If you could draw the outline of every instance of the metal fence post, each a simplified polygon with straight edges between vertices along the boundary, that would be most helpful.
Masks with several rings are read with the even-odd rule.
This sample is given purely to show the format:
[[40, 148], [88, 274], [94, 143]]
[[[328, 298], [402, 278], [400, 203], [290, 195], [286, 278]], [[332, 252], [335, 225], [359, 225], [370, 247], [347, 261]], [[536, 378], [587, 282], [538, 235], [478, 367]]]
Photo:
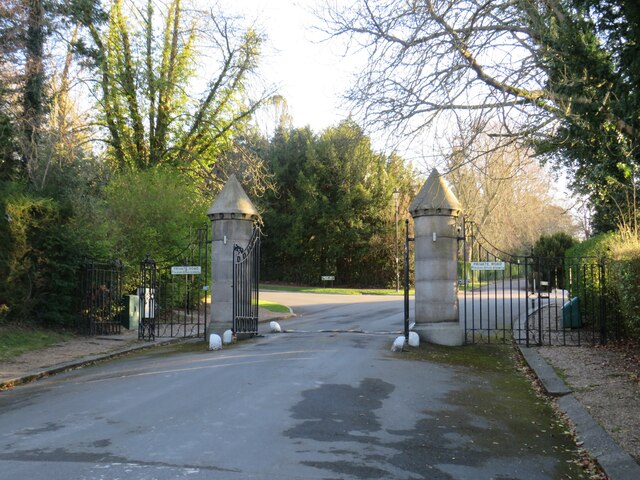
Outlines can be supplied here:
[[405, 225], [405, 235], [404, 258], [404, 332], [405, 340], [408, 344], [409, 336], [409, 329], [410, 324], [409, 319], [409, 276], [410, 254], [410, 242], [415, 240], [409, 236], [409, 220], [406, 218]]

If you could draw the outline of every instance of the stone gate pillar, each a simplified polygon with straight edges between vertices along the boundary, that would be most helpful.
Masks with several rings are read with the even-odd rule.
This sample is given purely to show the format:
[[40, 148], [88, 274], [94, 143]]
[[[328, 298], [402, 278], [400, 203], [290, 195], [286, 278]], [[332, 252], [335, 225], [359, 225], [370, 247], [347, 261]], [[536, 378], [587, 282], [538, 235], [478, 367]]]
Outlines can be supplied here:
[[415, 254], [415, 330], [423, 340], [434, 344], [455, 346], [464, 344], [464, 332], [459, 323], [457, 291], [457, 259], [457, 219], [461, 211], [461, 207], [458, 201], [436, 169], [434, 169], [411, 204], [409, 210], [414, 220]]
[[238, 244], [244, 248], [250, 239], [253, 231], [253, 226], [259, 215], [257, 210], [234, 175], [231, 175], [209, 209], [207, 213], [212, 222], [211, 301], [211, 311], [210, 322], [207, 329], [207, 335], [214, 333], [222, 334], [226, 330], [231, 328], [233, 311], [232, 298], [233, 268], [233, 254], [234, 244]]

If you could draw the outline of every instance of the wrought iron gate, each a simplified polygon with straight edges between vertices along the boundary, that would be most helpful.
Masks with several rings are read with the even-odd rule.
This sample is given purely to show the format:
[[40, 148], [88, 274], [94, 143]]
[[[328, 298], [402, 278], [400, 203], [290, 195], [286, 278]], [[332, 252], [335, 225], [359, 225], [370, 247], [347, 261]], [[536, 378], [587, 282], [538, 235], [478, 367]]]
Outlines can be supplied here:
[[233, 299], [232, 303], [233, 317], [232, 330], [233, 334], [242, 333], [254, 335], [258, 333], [259, 270], [260, 260], [260, 230], [254, 226], [253, 234], [245, 248], [234, 244], [233, 261]]
[[122, 301], [122, 284], [123, 266], [120, 261], [106, 262], [97, 262], [93, 259], [87, 259], [82, 267], [80, 293], [81, 291], [79, 330], [92, 335], [119, 334], [121, 330], [121, 314], [124, 309]]
[[195, 237], [183, 253], [159, 265], [149, 256], [141, 263], [140, 286], [138, 290], [140, 315], [139, 332], [139, 339], [152, 340], [158, 337], [206, 337], [206, 331], [209, 303], [209, 290], [211, 243], [209, 233], [209, 226], [197, 230]]
[[405, 342], [409, 342], [409, 333], [412, 327], [410, 323], [410, 307], [409, 292], [410, 272], [411, 242], [415, 242], [415, 239], [409, 235], [409, 220], [407, 218], [405, 224], [404, 260], [403, 277], [404, 290], [403, 294], [404, 300], [404, 312], [403, 333], [405, 337]]
[[499, 250], [485, 240], [476, 226], [467, 224], [461, 248], [461, 260], [459, 264], [459, 309], [467, 343], [506, 341], [512, 338], [523, 345], [574, 345], [604, 343], [609, 336], [616, 334], [617, 321], [607, 313], [605, 262], [596, 258], [544, 258], [531, 255], [517, 256]]

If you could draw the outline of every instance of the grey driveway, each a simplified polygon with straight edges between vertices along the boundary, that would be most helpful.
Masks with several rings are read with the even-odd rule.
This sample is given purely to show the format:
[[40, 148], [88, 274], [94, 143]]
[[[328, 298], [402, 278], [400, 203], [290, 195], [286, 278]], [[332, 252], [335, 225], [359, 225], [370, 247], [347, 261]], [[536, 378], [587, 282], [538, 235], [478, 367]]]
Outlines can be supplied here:
[[273, 479], [490, 479], [538, 479], [567, 478], [569, 444], [546, 426], [524, 431], [518, 418], [523, 410], [514, 394], [500, 390], [500, 379], [491, 379], [474, 368], [426, 361], [388, 352], [395, 334], [385, 333], [402, 329], [402, 297], [350, 297], [266, 293], [262, 297], [292, 305], [301, 316], [282, 324], [293, 333], [264, 336], [218, 352], [207, 352], [201, 344], [162, 348], [56, 376], [0, 394], [0, 479]]

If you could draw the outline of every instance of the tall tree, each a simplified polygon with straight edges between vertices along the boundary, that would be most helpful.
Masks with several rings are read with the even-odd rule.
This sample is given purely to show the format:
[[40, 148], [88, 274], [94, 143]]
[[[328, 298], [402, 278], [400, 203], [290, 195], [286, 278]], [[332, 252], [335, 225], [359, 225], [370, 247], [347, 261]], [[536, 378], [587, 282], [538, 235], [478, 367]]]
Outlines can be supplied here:
[[638, 144], [640, 140], [640, 111], [637, 98], [638, 73], [637, 58], [638, 8], [636, 0], [500, 0], [489, 2], [482, 0], [427, 0], [420, 2], [405, 0], [359, 0], [354, 7], [347, 9], [329, 9], [326, 17], [331, 35], [348, 37], [354, 47], [363, 48], [370, 59], [348, 97], [370, 124], [392, 129], [403, 134], [414, 134], [435, 125], [437, 120], [448, 121], [456, 116], [490, 116], [503, 122], [499, 133], [506, 142], [519, 137], [534, 142], [541, 154], [557, 166], [569, 166], [575, 179], [574, 189], [589, 195], [603, 221], [601, 228], [611, 228], [611, 218], [616, 212], [616, 192], [632, 190], [638, 177]]
[[22, 116], [21, 99], [24, 104], [24, 92], [22, 81], [24, 77], [25, 35], [27, 12], [26, 3], [22, 0], [12, 0], [0, 4], [0, 147], [1, 151], [0, 162], [0, 178], [9, 179], [19, 174], [22, 170], [23, 158], [20, 150], [17, 145], [20, 126], [19, 120]]
[[572, 171], [575, 180], [574, 190], [589, 195], [595, 208], [594, 225], [596, 231], [610, 230], [623, 224], [637, 224], [638, 219], [635, 198], [636, 185], [640, 177], [640, 90], [639, 48], [636, 40], [640, 34], [640, 8], [636, 1], [618, 0], [614, 1], [572, 0], [557, 7], [558, 26], [545, 29], [539, 43], [549, 46], [542, 54], [548, 77], [548, 88], [573, 100], [565, 103], [563, 115], [552, 135], [540, 138], [536, 143], [538, 150]]
[[[42, 0], [27, 0], [27, 17], [25, 47], [25, 85], [23, 95], [23, 111], [24, 133], [29, 146], [37, 144], [43, 121], [45, 107], [43, 94], [44, 82], [44, 56], [45, 34], [45, 12]], [[28, 148], [28, 155], [33, 155], [32, 148]]]
[[[78, 31], [78, 16], [91, 17], [96, 24], [100, 21], [99, 0], [73, 0], [69, 1], [49, 0], [8, 0], [0, 5], [0, 146], [1, 150], [0, 173], [3, 178], [19, 178], [30, 181], [32, 186], [41, 189], [47, 176], [43, 171], [47, 171], [51, 163], [51, 151], [56, 149], [56, 135], [51, 135], [51, 112], [58, 93], [52, 84], [52, 67], [60, 57], [65, 69], [58, 78], [68, 77], [72, 58], [70, 52]], [[53, 124], [59, 124], [64, 112], [57, 108]]]
[[573, 234], [577, 229], [569, 212], [558, 205], [551, 192], [549, 174], [536, 162], [531, 148], [513, 143], [504, 146], [498, 138], [491, 135], [491, 124], [461, 124], [460, 130], [451, 143], [451, 152], [446, 158], [447, 178], [463, 208], [464, 217], [476, 225], [485, 239], [497, 248], [512, 254], [528, 252], [539, 236], [562, 232]]
[[[163, 164], [171, 165], [190, 170], [204, 177], [216, 177], [215, 162], [222, 152], [231, 149], [234, 137], [243, 132], [251, 115], [267, 95], [249, 99], [247, 85], [256, 69], [262, 39], [254, 30], [249, 29], [238, 33], [231, 20], [212, 10], [205, 12], [184, 8], [180, 0], [172, 0], [166, 5], [150, 0], [143, 5], [135, 3], [127, 10], [124, 0], [113, 0], [107, 26], [103, 30], [92, 23], [88, 25], [94, 46], [93, 57], [100, 74], [99, 84], [101, 116], [107, 133], [108, 155], [116, 168], [143, 169]], [[210, 75], [201, 94], [194, 94], [198, 88], [198, 70]], [[214, 54], [214, 60], [205, 56], [205, 44], [208, 56]]]
[[393, 190], [398, 189], [401, 193], [401, 218], [406, 217], [406, 208], [417, 187], [411, 171], [400, 158], [383, 156], [372, 149], [369, 139], [353, 121], [346, 121], [315, 136], [309, 129], [280, 129], [272, 140], [265, 155], [275, 177], [276, 189], [263, 198], [265, 236], [263, 246], [265, 258], [269, 258], [264, 271], [266, 276], [273, 279], [306, 283], [319, 283], [321, 275], [334, 275], [339, 284], [389, 286], [395, 282], [394, 213]]

